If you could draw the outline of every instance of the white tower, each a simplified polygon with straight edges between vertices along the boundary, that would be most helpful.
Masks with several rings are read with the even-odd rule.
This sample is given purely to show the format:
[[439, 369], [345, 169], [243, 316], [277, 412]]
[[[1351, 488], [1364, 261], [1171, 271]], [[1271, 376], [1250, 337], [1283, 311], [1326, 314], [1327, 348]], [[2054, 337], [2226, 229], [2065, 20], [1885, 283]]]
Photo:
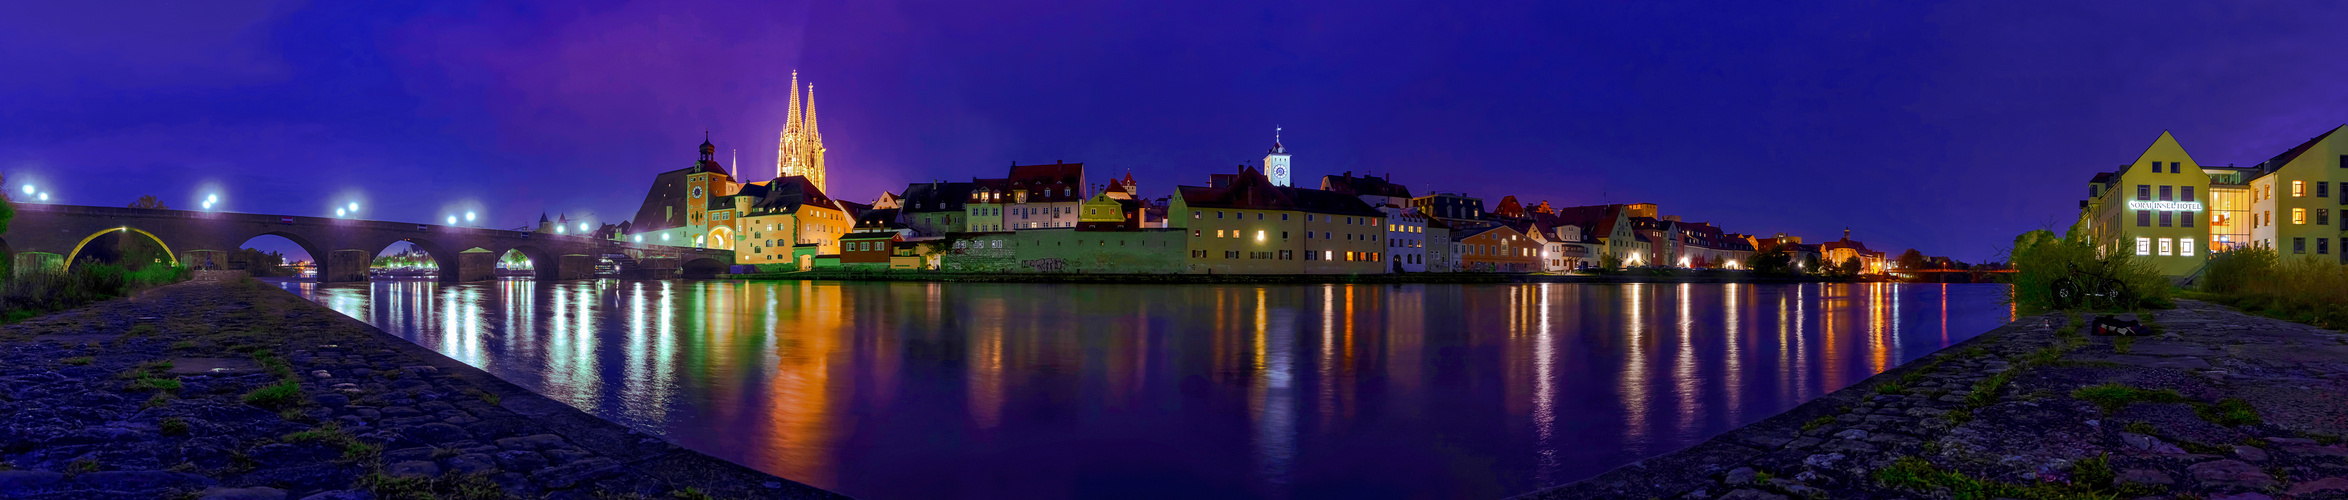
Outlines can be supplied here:
[[1275, 143], [1270, 149], [1268, 155], [1263, 159], [1264, 173], [1273, 185], [1291, 187], [1292, 170], [1290, 164], [1290, 157], [1281, 143], [1279, 138], [1280, 128], [1276, 126], [1275, 135]]

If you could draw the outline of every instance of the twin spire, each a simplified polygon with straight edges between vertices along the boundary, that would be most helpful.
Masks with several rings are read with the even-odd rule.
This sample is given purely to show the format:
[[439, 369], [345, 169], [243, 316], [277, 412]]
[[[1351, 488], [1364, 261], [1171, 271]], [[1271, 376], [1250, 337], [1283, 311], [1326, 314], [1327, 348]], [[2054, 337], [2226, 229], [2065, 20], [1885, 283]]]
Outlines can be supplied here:
[[821, 191], [826, 188], [824, 164], [824, 148], [818, 126], [811, 82], [806, 88], [806, 98], [802, 102], [800, 85], [797, 72], [793, 70], [786, 124], [778, 144], [777, 177], [802, 176]]

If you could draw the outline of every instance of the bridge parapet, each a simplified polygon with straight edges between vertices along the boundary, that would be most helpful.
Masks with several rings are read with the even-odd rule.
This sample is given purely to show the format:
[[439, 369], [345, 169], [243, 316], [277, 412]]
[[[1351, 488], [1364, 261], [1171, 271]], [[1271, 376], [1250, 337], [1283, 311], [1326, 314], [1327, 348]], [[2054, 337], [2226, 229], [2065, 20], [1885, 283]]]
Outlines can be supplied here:
[[[319, 281], [363, 281], [375, 255], [399, 241], [411, 242], [433, 256], [443, 280], [493, 279], [496, 259], [514, 250], [530, 258], [539, 280], [594, 278], [595, 255], [620, 254], [705, 263], [732, 263], [732, 251], [653, 245], [573, 235], [552, 235], [526, 231], [321, 217], [64, 205], [20, 204], [10, 232], [0, 238], [0, 251], [15, 253], [14, 260], [35, 266], [18, 265], [21, 271], [71, 264], [93, 240], [110, 232], [137, 233], [153, 238], [176, 262], [193, 267], [226, 265], [226, 256], [254, 237], [273, 234], [293, 242], [317, 261]], [[475, 261], [473, 272], [465, 272], [469, 253]]]

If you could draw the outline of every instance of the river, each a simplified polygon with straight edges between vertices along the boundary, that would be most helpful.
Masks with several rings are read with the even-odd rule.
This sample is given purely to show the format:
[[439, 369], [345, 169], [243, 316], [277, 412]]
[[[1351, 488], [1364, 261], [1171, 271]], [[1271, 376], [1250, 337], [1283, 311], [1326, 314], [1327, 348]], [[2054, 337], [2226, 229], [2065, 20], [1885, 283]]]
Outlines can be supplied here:
[[1796, 285], [1647, 284], [1381, 285], [1095, 285], [685, 280], [536, 282], [524, 279], [467, 284], [403, 281], [327, 285], [279, 280], [290, 291], [587, 412], [753, 468], [861, 498], [1357, 498], [1500, 497], [1579, 479], [1755, 421], [2011, 321], [2002, 285], [1818, 284]]

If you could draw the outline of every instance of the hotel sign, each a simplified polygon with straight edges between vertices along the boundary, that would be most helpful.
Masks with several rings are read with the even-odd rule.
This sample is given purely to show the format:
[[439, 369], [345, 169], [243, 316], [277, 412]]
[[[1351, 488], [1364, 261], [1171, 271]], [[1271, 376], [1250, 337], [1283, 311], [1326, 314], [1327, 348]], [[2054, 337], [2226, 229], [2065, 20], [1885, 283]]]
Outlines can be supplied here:
[[2155, 201], [2132, 200], [2127, 203], [2128, 208], [2135, 210], [2170, 211], [2200, 211], [2204, 208], [2201, 202]]

